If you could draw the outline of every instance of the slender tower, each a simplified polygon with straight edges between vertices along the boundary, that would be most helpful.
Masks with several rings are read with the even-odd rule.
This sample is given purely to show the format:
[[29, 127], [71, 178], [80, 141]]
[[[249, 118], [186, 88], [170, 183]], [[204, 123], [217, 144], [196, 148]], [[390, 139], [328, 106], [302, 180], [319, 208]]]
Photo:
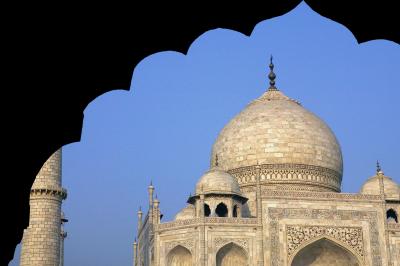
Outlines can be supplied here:
[[67, 194], [66, 190], [61, 187], [61, 149], [53, 154], [44, 164], [36, 177], [30, 192], [30, 213], [29, 226], [24, 232], [21, 249], [20, 266], [58, 266], [60, 262], [61, 224], [61, 202], [66, 198]]

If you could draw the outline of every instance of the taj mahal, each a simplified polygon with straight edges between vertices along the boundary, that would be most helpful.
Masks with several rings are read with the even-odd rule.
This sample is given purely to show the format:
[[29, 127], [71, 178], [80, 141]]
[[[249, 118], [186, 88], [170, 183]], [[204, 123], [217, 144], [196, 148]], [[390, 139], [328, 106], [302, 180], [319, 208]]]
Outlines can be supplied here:
[[[400, 266], [400, 186], [385, 174], [379, 163], [357, 193], [342, 193], [343, 160], [340, 144], [332, 131], [324, 121], [303, 107], [300, 102], [287, 96], [275, 86], [274, 64], [271, 57], [268, 89], [258, 98], [252, 101], [223, 128], [212, 147], [209, 170], [200, 177], [190, 196], [186, 199], [187, 205], [170, 221], [163, 221], [159, 199], [155, 196], [155, 188], [151, 183], [148, 189], [148, 210], [145, 214], [139, 208], [136, 236], [133, 246], [133, 266], [328, 266]], [[61, 183], [61, 150], [57, 150], [45, 163], [37, 176], [30, 193], [30, 221], [22, 241], [20, 265], [62, 266], [65, 233], [62, 225], [68, 221], [62, 214], [61, 205], [67, 194]]]
[[400, 265], [400, 227], [398, 215], [400, 211], [400, 187], [390, 177], [386, 176], [378, 163], [375, 174], [368, 178], [357, 193], [341, 193], [343, 163], [340, 145], [333, 132], [326, 123], [295, 100], [288, 97], [275, 86], [274, 66], [271, 58], [269, 78], [270, 86], [264, 94], [251, 102], [222, 129], [212, 148], [209, 170], [200, 177], [192, 194], [187, 199], [187, 204], [175, 217], [173, 221], [161, 221], [160, 199], [153, 197], [155, 188], [152, 184], [148, 187], [149, 199], [149, 210], [145, 216], [139, 208], [138, 216], [137, 240], [133, 243], [134, 255], [134, 266], [264, 266], [313, 266]]

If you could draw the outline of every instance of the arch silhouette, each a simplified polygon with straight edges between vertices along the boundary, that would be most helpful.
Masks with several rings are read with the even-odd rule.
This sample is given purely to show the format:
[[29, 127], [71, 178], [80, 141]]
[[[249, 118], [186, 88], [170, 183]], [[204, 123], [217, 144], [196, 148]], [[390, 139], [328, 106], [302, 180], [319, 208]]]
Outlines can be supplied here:
[[[5, 186], [20, 188], [6, 194], [3, 206], [9, 214], [3, 226], [1, 264], [6, 263], [13, 257], [15, 246], [21, 241], [24, 228], [28, 225], [29, 209], [29, 192], [37, 172], [49, 156], [62, 146], [80, 140], [84, 107], [96, 97], [115, 88], [127, 88], [131, 79], [132, 70], [137, 63], [147, 56], [158, 51], [173, 50], [184, 52], [195, 37], [208, 30], [218, 27], [228, 28], [248, 34], [259, 21], [282, 15], [293, 9], [300, 1], [285, 1], [268, 1], [268, 9], [262, 8], [266, 3], [260, 2], [258, 6], [253, 3], [246, 5], [250, 12], [243, 12], [243, 5], [235, 5], [229, 6], [236, 12], [215, 12], [215, 5], [192, 10], [189, 16], [170, 3], [164, 7], [150, 5], [154, 18], [143, 23], [138, 9], [138, 14], [120, 15], [130, 9], [115, 5], [116, 12], [112, 13], [119, 19], [107, 21], [107, 27], [103, 26], [103, 17], [82, 9], [75, 9], [55, 15], [36, 5], [27, 11], [15, 9], [22, 26], [18, 26], [18, 31], [10, 30], [5, 31], [6, 39], [11, 41], [7, 49], [16, 50], [4, 58], [12, 65], [16, 62], [25, 62], [16, 67], [6, 69], [12, 72], [6, 75], [16, 88], [32, 87], [25, 92], [30, 94], [23, 100], [20, 89], [8, 89], [4, 91], [9, 102], [23, 102], [20, 107], [24, 115], [20, 116], [18, 112], [6, 112], [6, 128], [14, 128], [10, 135], [6, 134], [7, 144], [4, 153], [11, 155], [5, 157], [6, 175], [21, 177], [5, 180]], [[396, 25], [391, 19], [395, 17], [394, 3], [362, 3], [353, 6], [346, 3], [306, 0], [307, 4], [316, 12], [346, 26], [354, 35], [359, 43], [375, 39], [385, 39], [400, 43], [400, 39]], [[71, 46], [69, 42], [56, 42], [50, 46], [45, 44], [54, 39], [54, 34], [48, 34], [50, 27], [43, 27], [43, 21], [51, 21], [59, 36], [66, 34], [68, 40], [81, 40], [94, 49], [85, 49], [81, 46]], [[37, 131], [35, 125], [49, 115], [48, 109], [52, 110], [52, 117], [58, 119], [49, 119], [41, 131]], [[16, 144], [24, 148], [24, 156], [17, 160], [13, 160], [20, 149], [15, 148]], [[66, 28], [64, 23], [73, 11], [75, 20]], [[88, 20], [96, 26], [90, 34], [86, 34]], [[36, 36], [34, 41], [26, 42], [26, 36], [30, 36], [34, 28]], [[59, 73], [69, 73], [69, 78], [60, 83]], [[96, 6], [111, 14], [109, 5], [106, 7]], [[45, 64], [38, 65], [37, 54]], [[78, 85], [86, 89], [70, 90]], [[55, 108], [48, 108], [51, 102], [56, 103]], [[103, 56], [99, 60], [92, 60], [98, 58], [99, 50]], [[54, 93], [54, 83], [58, 85], [57, 93]], [[77, 63], [86, 58], [85, 63]], [[18, 123], [10, 122], [18, 118]], [[121, 34], [115, 34], [117, 28]], [[148, 34], [150, 28], [154, 34]], [[117, 35], [120, 42], [115, 41]]]
[[359, 266], [363, 265], [363, 259], [358, 255], [353, 252], [347, 245], [338, 242], [338, 241], [327, 236], [323, 236], [314, 239], [310, 241], [303, 243], [291, 257], [289, 261], [288, 265], [295, 266], [310, 265], [314, 266], [331, 265], [338, 265]]
[[241, 247], [233, 242], [230, 242], [219, 249], [216, 255], [216, 265], [219, 266], [247, 266], [249, 265], [247, 252]]
[[167, 261], [167, 266], [191, 266], [193, 265], [193, 261], [191, 252], [186, 248], [180, 245], [178, 245], [175, 247], [168, 253], [166, 261]]
[[233, 217], [237, 217], [238, 215], [238, 206], [236, 205], [234, 205], [232, 215]]
[[386, 213], [388, 223], [389, 222], [395, 221], [393, 222], [398, 223], [398, 217], [397, 213], [394, 209], [390, 208], [391, 209], [388, 209]]
[[208, 204], [204, 204], [204, 215], [205, 217], [209, 217], [211, 213], [211, 212], [210, 208]]
[[215, 214], [219, 217], [227, 217], [228, 215], [228, 209], [226, 205], [227, 204], [225, 204], [221, 202], [221, 203], [218, 204], [215, 210]]

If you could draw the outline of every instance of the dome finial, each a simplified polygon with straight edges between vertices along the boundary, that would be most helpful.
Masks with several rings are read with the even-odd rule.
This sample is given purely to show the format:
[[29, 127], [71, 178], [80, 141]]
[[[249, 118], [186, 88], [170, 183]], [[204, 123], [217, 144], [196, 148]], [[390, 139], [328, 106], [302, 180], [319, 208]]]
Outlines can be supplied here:
[[276, 76], [274, 72], [273, 73], [274, 66], [273, 61], [273, 57], [271, 54], [269, 68], [270, 68], [270, 72], [268, 76], [270, 80], [270, 86], [268, 90], [269, 91], [275, 91], [279, 90], [275, 87], [275, 80]]
[[376, 168], [377, 174], [383, 174], [383, 172], [380, 165], [379, 161], [377, 160]]

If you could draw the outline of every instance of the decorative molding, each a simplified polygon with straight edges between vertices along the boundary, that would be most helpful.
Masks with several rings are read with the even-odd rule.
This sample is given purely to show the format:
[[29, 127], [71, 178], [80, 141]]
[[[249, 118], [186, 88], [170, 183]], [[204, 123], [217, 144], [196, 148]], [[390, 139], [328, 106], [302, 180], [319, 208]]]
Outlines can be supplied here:
[[293, 208], [268, 208], [267, 213], [269, 221], [270, 242], [271, 252], [271, 265], [276, 266], [281, 265], [280, 256], [279, 225], [279, 220], [286, 219], [308, 219], [313, 221], [322, 219], [331, 220], [365, 221], [369, 223], [370, 243], [370, 253], [373, 266], [381, 266], [382, 262], [380, 250], [381, 245], [379, 237], [378, 224], [378, 215], [376, 211], [339, 210], [317, 209]]
[[157, 225], [157, 230], [164, 230], [188, 226], [196, 225], [201, 223], [202, 219], [200, 218], [195, 218], [191, 219], [177, 220], [176, 221], [161, 223]]
[[257, 225], [257, 219], [255, 218], [245, 218], [231, 217], [233, 218], [227, 217], [205, 217], [204, 219], [200, 218], [187, 219], [183, 220], [177, 220], [170, 222], [162, 223], [157, 225], [157, 229], [158, 231], [165, 230], [174, 229], [182, 227], [189, 227], [201, 225], [206, 224], [214, 224], [218, 225], [219, 224], [242, 225]]
[[381, 195], [357, 194], [345, 193], [327, 192], [305, 191], [292, 191], [289, 193], [283, 190], [279, 190], [263, 189], [262, 192], [262, 197], [271, 198], [291, 198], [289, 199], [298, 198], [303, 199], [326, 200], [341, 200], [364, 201], [381, 201], [383, 200]]
[[243, 248], [248, 254], [249, 248], [249, 246], [248, 239], [244, 238], [226, 238], [218, 237], [214, 239], [215, 252], [217, 253], [219, 249], [229, 243], [233, 243]]
[[220, 224], [228, 224], [247, 225], [256, 225], [257, 223], [257, 219], [255, 218], [240, 218], [216, 217], [207, 217], [203, 220], [205, 220], [205, 223]]
[[400, 224], [396, 223], [387, 223], [387, 226], [388, 230], [393, 231], [400, 231]]
[[286, 225], [286, 235], [287, 255], [290, 259], [296, 252], [299, 248], [303, 248], [307, 244], [320, 237], [327, 236], [336, 240], [340, 243], [347, 248], [351, 250], [356, 254], [364, 261], [364, 255], [363, 236], [361, 227], [347, 227], [325, 226], [314, 226], [298, 225], [294, 226], [290, 225]]
[[30, 194], [31, 198], [43, 196], [51, 196], [59, 198], [61, 200], [62, 200], [66, 199], [67, 195], [67, 190], [63, 188], [59, 187], [47, 187], [45, 188], [35, 188], [31, 189]]
[[256, 167], [260, 167], [260, 180], [261, 184], [290, 184], [305, 185], [305, 187], [314, 187], [316, 188], [321, 187], [325, 189], [339, 192], [342, 178], [342, 174], [328, 168], [302, 164], [264, 164], [258, 165], [244, 167], [228, 170], [228, 172], [236, 178], [240, 186], [255, 184], [256, 182], [258, 170]]

